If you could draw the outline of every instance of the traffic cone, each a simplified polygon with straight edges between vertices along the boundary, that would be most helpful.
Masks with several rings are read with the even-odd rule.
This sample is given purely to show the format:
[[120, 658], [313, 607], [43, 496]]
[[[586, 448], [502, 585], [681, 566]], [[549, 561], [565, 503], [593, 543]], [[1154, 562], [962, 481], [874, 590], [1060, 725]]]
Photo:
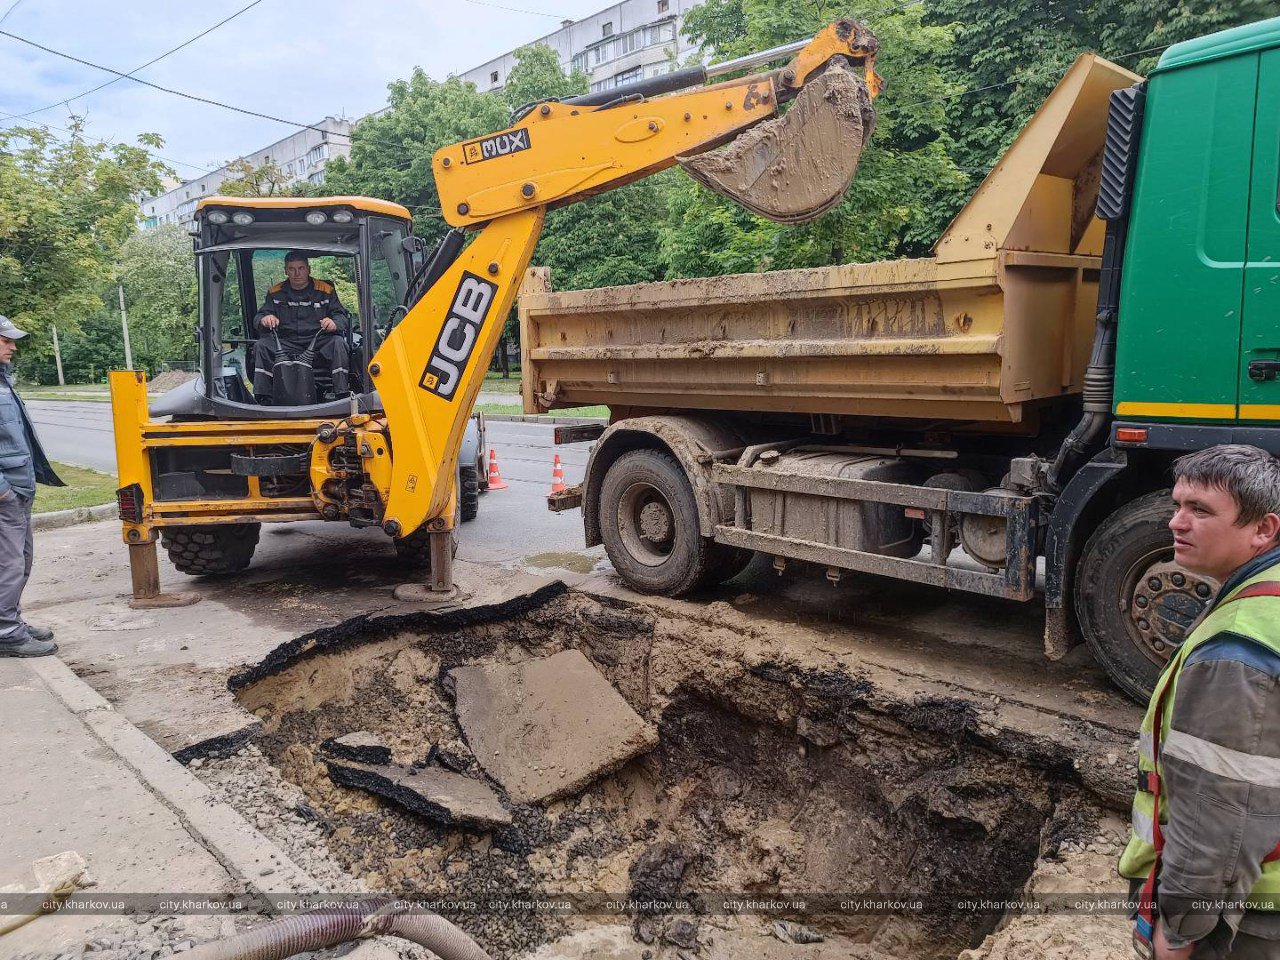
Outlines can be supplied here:
[[490, 448], [490, 455], [487, 482], [487, 489], [490, 491], [503, 490], [508, 488], [508, 484], [505, 483], [500, 474], [497, 461], [496, 450]]
[[551, 487], [550, 494], [555, 494], [560, 493], [568, 489], [564, 481], [564, 475], [560, 457], [557, 453], [554, 457], [552, 477], [553, 481]]

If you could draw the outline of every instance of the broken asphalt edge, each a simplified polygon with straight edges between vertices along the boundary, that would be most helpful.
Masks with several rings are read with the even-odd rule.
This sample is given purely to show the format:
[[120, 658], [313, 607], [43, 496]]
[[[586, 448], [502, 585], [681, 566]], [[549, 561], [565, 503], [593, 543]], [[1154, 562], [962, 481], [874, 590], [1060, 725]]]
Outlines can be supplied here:
[[450, 631], [520, 615], [538, 608], [566, 593], [569, 587], [557, 579], [534, 590], [500, 602], [463, 608], [437, 611], [422, 610], [390, 615], [364, 614], [311, 632], [284, 643], [272, 650], [257, 664], [232, 675], [227, 682], [228, 689], [234, 693], [255, 682], [281, 672], [293, 663], [322, 652], [337, 652], [353, 646], [385, 639], [407, 630], [425, 627], [434, 632]]

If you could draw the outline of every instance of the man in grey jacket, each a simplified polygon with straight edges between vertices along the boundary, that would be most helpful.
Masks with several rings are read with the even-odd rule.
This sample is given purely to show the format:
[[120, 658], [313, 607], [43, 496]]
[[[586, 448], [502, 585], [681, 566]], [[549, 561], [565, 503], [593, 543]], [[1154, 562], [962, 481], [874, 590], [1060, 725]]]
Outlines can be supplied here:
[[28, 335], [5, 317], [0, 315], [0, 656], [34, 657], [52, 654], [58, 649], [51, 630], [26, 623], [21, 612], [21, 596], [31, 572], [33, 556], [31, 513], [37, 482], [55, 486], [65, 485], [54, 473], [42, 450], [27, 412], [13, 386], [11, 361], [18, 348], [17, 341]]
[[1157, 684], [1141, 728], [1138, 745], [1139, 773], [1133, 808], [1133, 832], [1118, 867], [1121, 874], [1136, 882], [1139, 907], [1135, 925], [1135, 947], [1158, 960], [1259, 960], [1280, 956], [1280, 462], [1264, 450], [1243, 445], [1221, 445], [1189, 454], [1175, 462], [1172, 521], [1175, 562], [1222, 584], [1206, 613], [1174, 655]]

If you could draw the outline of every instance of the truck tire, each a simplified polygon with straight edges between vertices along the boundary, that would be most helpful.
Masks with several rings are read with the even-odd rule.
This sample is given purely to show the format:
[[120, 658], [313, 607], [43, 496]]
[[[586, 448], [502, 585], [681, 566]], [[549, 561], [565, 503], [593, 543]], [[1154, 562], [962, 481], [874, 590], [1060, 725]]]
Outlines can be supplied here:
[[161, 528], [161, 541], [172, 563], [179, 571], [193, 576], [237, 573], [249, 565], [259, 540], [260, 523], [240, 523]]
[[638, 591], [668, 596], [682, 596], [705, 584], [737, 574], [744, 565], [739, 554], [701, 535], [695, 494], [682, 466], [670, 455], [654, 449], [639, 449], [623, 454], [609, 467], [600, 489], [600, 528], [605, 550], [616, 571], [627, 584]]
[[1174, 513], [1168, 489], [1149, 494], [1123, 505], [1104, 520], [1087, 542], [1075, 571], [1074, 601], [1081, 631], [1094, 656], [1114, 683], [1135, 701], [1146, 703], [1169, 656], [1177, 649], [1217, 588], [1216, 582], [1183, 571], [1174, 564], [1172, 536], [1167, 524]]
[[464, 466], [459, 467], [458, 491], [460, 518], [461, 522], [470, 522], [478, 517], [480, 495], [479, 476], [476, 465]]

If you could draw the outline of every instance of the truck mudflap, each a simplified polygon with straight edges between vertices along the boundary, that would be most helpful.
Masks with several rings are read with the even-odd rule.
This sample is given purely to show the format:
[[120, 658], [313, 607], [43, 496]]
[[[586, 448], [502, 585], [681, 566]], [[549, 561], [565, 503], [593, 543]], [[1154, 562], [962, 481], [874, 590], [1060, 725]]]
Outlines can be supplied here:
[[548, 507], [549, 512], [558, 513], [576, 509], [582, 507], [583, 491], [583, 484], [578, 484], [561, 491], [547, 495]]
[[[1036, 578], [1036, 547], [1040, 520], [1039, 501], [1033, 497], [943, 489], [896, 483], [825, 476], [805, 476], [716, 463], [712, 474], [715, 482], [733, 490], [735, 501], [733, 522], [715, 525], [715, 540], [725, 544], [845, 570], [877, 574], [948, 588], [1024, 601], [1034, 598]], [[751, 490], [767, 490], [838, 499], [896, 505], [922, 512], [930, 519], [930, 554], [927, 560], [903, 558], [758, 532], [750, 527], [749, 498]], [[999, 518], [1005, 522], [1006, 563], [1002, 569], [985, 571], [952, 564], [954, 520], [969, 515]]]

